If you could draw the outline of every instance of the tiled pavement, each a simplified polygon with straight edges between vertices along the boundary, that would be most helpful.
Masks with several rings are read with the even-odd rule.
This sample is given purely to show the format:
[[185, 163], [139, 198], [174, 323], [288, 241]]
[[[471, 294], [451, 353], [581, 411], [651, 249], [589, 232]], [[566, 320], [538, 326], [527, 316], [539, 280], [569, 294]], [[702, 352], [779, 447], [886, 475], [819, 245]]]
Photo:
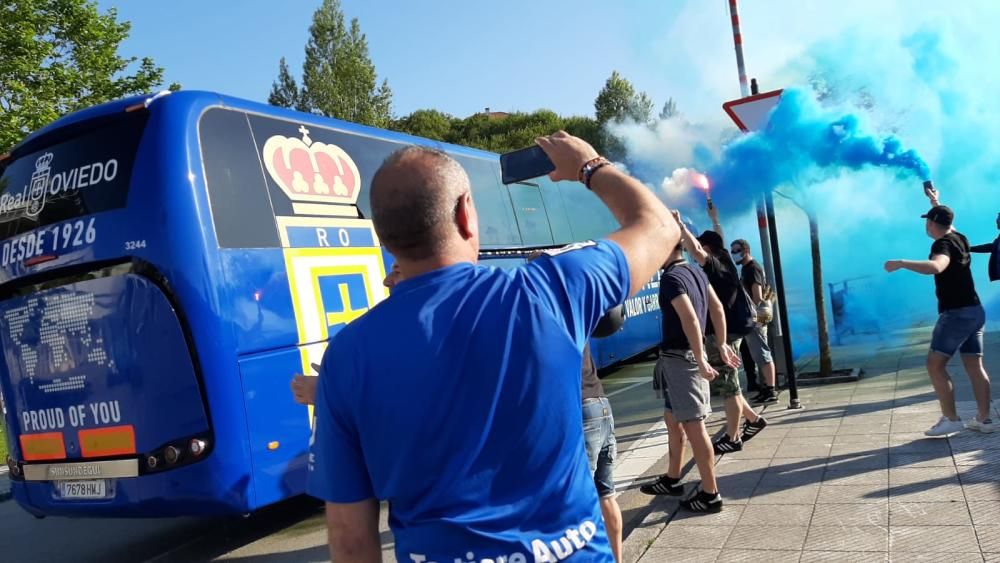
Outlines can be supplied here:
[[[719, 515], [689, 515], [677, 511], [676, 502], [658, 501], [663, 508], [645, 519], [645, 533], [631, 533], [646, 545], [627, 545], [626, 553], [643, 563], [695, 561], [845, 561], [946, 561], [950, 563], [969, 561], [1000, 563], [1000, 433], [984, 435], [967, 431], [951, 439], [928, 439], [921, 434], [941, 416], [923, 368], [926, 344], [914, 344], [878, 350], [843, 350], [837, 364], [847, 367], [863, 367], [867, 373], [860, 382], [806, 387], [800, 395], [807, 408], [794, 412], [782, 406], [769, 407], [765, 414], [771, 425], [739, 453], [723, 456], [718, 462], [719, 485], [727, 505]], [[952, 369], [962, 416], [967, 418], [975, 412], [971, 390], [960, 366]], [[1000, 357], [988, 358], [987, 370], [1000, 375]], [[989, 334], [987, 350], [998, 350], [1000, 334]], [[649, 533], [648, 527], [660, 528], [658, 534]], [[686, 479], [697, 481], [695, 470]]]

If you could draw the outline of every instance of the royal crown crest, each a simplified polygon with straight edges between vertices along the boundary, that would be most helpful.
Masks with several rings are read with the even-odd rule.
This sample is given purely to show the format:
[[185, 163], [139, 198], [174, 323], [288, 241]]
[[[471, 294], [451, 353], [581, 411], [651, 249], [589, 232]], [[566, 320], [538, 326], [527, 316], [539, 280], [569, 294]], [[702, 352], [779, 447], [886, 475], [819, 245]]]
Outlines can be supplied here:
[[54, 157], [53, 153], [45, 153], [36, 159], [35, 164], [36, 168], [36, 172], [40, 173], [45, 172], [49, 169]]
[[302, 126], [298, 130], [302, 135], [302, 139], [277, 135], [267, 138], [262, 151], [265, 167], [273, 180], [293, 201], [356, 204], [361, 188], [360, 173], [355, 163], [345, 151], [336, 145], [313, 141], [309, 136], [309, 130]]

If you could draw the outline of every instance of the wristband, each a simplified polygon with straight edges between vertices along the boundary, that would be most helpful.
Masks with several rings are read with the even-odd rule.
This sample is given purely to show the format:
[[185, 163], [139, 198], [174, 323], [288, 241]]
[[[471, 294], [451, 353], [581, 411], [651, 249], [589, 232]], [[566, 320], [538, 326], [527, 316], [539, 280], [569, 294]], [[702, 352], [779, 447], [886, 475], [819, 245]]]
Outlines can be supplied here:
[[579, 175], [579, 181], [583, 183], [588, 189], [591, 189], [590, 182], [593, 174], [599, 169], [612, 163], [605, 157], [599, 156], [586, 162], [581, 168]]

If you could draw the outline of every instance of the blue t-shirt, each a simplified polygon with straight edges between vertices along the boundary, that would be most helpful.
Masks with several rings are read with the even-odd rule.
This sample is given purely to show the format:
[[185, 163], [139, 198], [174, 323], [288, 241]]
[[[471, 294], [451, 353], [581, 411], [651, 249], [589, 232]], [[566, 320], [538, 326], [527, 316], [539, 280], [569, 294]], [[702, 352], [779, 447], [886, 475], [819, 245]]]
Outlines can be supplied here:
[[602, 241], [573, 245], [510, 271], [462, 263], [409, 279], [396, 286], [392, 296], [340, 331], [329, 344], [321, 368], [307, 492], [328, 502], [349, 503], [373, 498], [390, 502], [390, 521], [399, 562], [559, 561], [574, 554], [573, 561], [613, 561], [584, 447], [581, 419], [581, 362], [583, 346], [603, 313], [627, 298], [630, 280], [626, 259], [615, 242]]

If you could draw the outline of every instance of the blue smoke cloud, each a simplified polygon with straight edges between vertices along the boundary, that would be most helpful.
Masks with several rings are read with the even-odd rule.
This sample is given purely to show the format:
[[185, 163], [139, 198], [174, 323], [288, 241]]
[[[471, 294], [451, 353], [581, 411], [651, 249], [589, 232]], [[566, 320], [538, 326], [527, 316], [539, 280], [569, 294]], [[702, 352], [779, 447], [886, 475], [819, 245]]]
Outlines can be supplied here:
[[929, 167], [914, 149], [904, 149], [902, 142], [894, 136], [879, 138], [865, 129], [859, 116], [822, 107], [809, 91], [794, 88], [785, 90], [778, 105], [773, 109], [766, 129], [738, 137], [723, 147], [721, 155], [708, 169], [708, 175], [713, 183], [713, 198], [720, 202], [720, 207], [732, 210], [746, 208], [748, 195], [756, 196], [787, 185], [800, 190], [842, 173], [870, 166], [890, 169], [901, 179], [912, 178], [914, 182], [930, 178]]
[[[992, 70], [1000, 56], [1000, 45], [985, 18], [942, 9], [924, 28], [906, 27], [889, 34], [873, 23], [809, 46], [773, 76], [761, 76], [766, 85], [800, 85], [787, 90], [767, 130], [748, 136], [707, 123], [673, 119], [651, 128], [642, 125], [613, 131], [624, 137], [630, 153], [630, 169], [701, 228], [709, 227], [702, 193], [680, 190], [664, 181], [676, 168], [687, 167], [707, 172], [713, 181], [712, 198], [722, 213], [727, 239], [746, 238], [759, 256], [756, 218], [751, 210], [756, 196], [770, 189], [793, 196], [819, 218], [827, 315], [831, 337], [835, 335], [832, 295], [847, 283], [841, 326], [844, 344], [859, 343], [875, 348], [902, 343], [914, 329], [933, 323], [937, 315], [933, 278], [906, 272], [886, 274], [881, 264], [892, 258], [926, 259], [931, 245], [920, 216], [929, 207], [920, 183], [931, 174], [944, 202], [956, 212], [956, 228], [977, 245], [996, 238], [995, 218], [1000, 206], [1000, 121], [994, 94], [1000, 87], [1000, 75]], [[799, 207], [780, 197], [775, 199], [793, 347], [797, 357], [817, 350], [808, 220]], [[1000, 318], [1000, 284], [987, 280], [987, 254], [975, 254], [972, 266], [978, 292], [987, 309], [988, 327], [996, 328]], [[1000, 5], [989, 8], [1000, 16]]]

